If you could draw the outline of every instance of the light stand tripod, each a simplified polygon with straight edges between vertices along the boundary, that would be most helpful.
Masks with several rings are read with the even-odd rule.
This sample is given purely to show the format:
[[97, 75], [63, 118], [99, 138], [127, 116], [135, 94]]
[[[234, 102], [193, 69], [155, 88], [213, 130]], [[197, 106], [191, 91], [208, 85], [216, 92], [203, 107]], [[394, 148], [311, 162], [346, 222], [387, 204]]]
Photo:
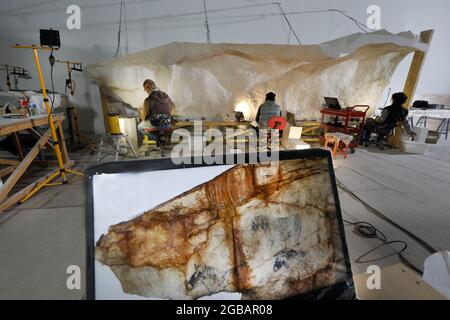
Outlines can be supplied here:
[[[49, 101], [42, 72], [37, 49], [38, 50], [44, 50], [48, 51], [57, 50], [56, 48], [45, 47], [33, 45], [26, 46], [24, 45], [13, 45], [12, 48], [28, 49], [32, 49], [42, 91], [44, 103], [46, 108], [51, 135], [54, 146], [54, 150], [58, 165], [58, 169], [45, 180], [32, 189], [19, 203], [23, 203], [44, 187], [56, 186], [68, 183], [67, 174], [69, 173], [81, 176], [85, 175], [80, 172], [66, 168], [63, 159], [60, 146], [60, 142], [57, 136], [52, 114], [52, 110], [49, 104]], [[51, 182], [58, 177], [62, 178], [60, 182]], [[63, 140], [61, 143], [65, 143]]]

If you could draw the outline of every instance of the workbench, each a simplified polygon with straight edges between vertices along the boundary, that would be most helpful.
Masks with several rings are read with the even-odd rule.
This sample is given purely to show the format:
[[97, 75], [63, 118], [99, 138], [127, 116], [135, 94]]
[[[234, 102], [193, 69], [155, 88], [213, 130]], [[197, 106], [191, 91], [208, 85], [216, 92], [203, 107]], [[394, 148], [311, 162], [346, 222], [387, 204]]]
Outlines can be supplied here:
[[[14, 194], [10, 196], [9, 194], [32, 163], [39, 154], [42, 148], [46, 145], [54, 148], [50, 140], [52, 135], [49, 128], [42, 135], [32, 128], [39, 127], [48, 125], [48, 115], [35, 116], [20, 118], [9, 118], [5, 116], [0, 116], [0, 137], [11, 134], [15, 135], [16, 147], [18, 147], [18, 160], [12, 159], [0, 159], [0, 164], [4, 166], [0, 171], [0, 179], [9, 176], [0, 188], [0, 212], [1, 212], [23, 199], [35, 186], [47, 179], [49, 175], [43, 177]], [[62, 156], [67, 168], [70, 168], [74, 163], [70, 160], [65, 143], [64, 135], [62, 126], [62, 122], [65, 118], [63, 114], [57, 114], [53, 116], [55, 127], [60, 145]], [[36, 143], [25, 156], [18, 138], [18, 133], [24, 130], [28, 131], [38, 139]]]
[[[44, 103], [42, 93], [38, 92], [30, 91], [0, 91], [0, 105], [4, 106], [8, 102], [10, 105], [18, 107], [19, 105], [19, 100], [23, 99], [28, 96], [29, 101], [29, 105], [36, 105], [38, 113], [43, 115], [47, 114]], [[55, 93], [55, 99], [53, 107], [53, 110], [63, 108], [69, 105], [69, 97], [65, 94]], [[54, 98], [53, 97], [53, 93], [49, 93], [50, 99]]]
[[173, 126], [174, 129], [186, 127], [193, 127], [195, 122], [201, 122], [203, 127], [209, 128], [226, 127], [237, 128], [242, 127], [242, 126], [247, 128], [251, 125], [251, 121], [210, 121], [204, 120], [206, 121], [197, 120], [199, 121], [175, 121], [174, 125]]

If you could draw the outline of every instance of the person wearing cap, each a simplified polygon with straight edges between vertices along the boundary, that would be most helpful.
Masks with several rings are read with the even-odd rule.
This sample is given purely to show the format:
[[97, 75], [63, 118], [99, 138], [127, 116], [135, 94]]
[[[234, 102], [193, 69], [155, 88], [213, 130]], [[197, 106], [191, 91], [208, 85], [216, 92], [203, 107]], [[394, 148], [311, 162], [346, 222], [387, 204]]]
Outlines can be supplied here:
[[258, 124], [260, 129], [263, 128], [268, 128], [268, 123], [269, 119], [275, 116], [281, 116], [281, 107], [275, 102], [276, 94], [272, 92], [270, 92], [266, 94], [266, 99], [264, 103], [258, 108], [258, 111], [255, 119]]

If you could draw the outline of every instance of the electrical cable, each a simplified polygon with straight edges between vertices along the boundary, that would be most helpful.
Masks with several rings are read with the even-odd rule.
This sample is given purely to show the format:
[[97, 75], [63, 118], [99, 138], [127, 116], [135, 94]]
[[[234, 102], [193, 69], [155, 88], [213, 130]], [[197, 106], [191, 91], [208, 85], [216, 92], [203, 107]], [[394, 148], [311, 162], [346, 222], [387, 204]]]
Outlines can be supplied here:
[[284, 11], [280, 2], [275, 2], [274, 4], [278, 6], [280, 10], [281, 14], [284, 18], [286, 21], [288, 25], [290, 30], [291, 30], [299, 44], [299, 45], [303, 45], [302, 44], [300, 40], [292, 26]]
[[204, 9], [205, 21], [205, 25], [207, 38], [207, 42], [210, 43], [211, 43], [210, 33], [208, 17], [207, 12], [206, 4], [206, 0], [203, 0]]
[[51, 115], [53, 112], [54, 104], [56, 96], [55, 93], [54, 80], [53, 73], [55, 61], [53, 54], [54, 49], [53, 46], [49, 57], [50, 68], [51, 66], [50, 74], [51, 78], [52, 94], [51, 105], [50, 112], [48, 116], [48, 121], [50, 124], [50, 119]]
[[362, 23], [355, 18], [345, 13], [345, 11], [340, 10], [328, 9], [331, 11], [337, 12], [342, 15], [354, 22], [357, 27], [365, 33], [372, 31], [372, 30]]
[[[344, 222], [354, 226], [360, 235], [364, 237], [373, 239], [375, 238], [383, 242], [382, 244], [369, 251], [359, 258], [361, 258], [383, 246], [398, 243], [403, 244], [404, 247], [399, 251], [395, 253], [399, 258], [404, 263], [419, 274], [423, 274], [423, 271], [413, 265], [403, 254], [406, 250], [408, 246], [406, 242], [399, 240], [389, 241], [382, 231], [378, 229], [373, 225], [367, 222], [351, 222], [344, 219]], [[336, 180], [338, 187], [362, 204], [368, 209], [368, 211], [387, 222], [404, 233], [432, 254], [433, 254], [439, 251], [437, 250], [423, 240], [391, 220], [360, 198], [346, 186], [337, 179]]]
[[402, 244], [403, 248], [391, 255], [380, 258], [373, 259], [369, 261], [379, 260], [390, 257], [390, 256], [397, 255], [401, 261], [419, 274], [422, 275], [424, 272], [415, 266], [402, 254], [407, 251], [408, 245], [405, 241], [399, 240], [389, 241], [383, 232], [371, 224], [367, 222], [351, 222], [344, 219], [343, 221], [348, 224], [354, 226], [356, 231], [363, 237], [370, 239], [376, 239], [381, 240], [382, 244], [373, 248], [365, 253], [356, 260], [361, 262], [362, 258], [382, 247], [386, 245], [397, 244]]
[[386, 100], [383, 107], [386, 107], [387, 104], [392, 90], [392, 88], [389, 88], [387, 95]]
[[117, 45], [116, 50], [114, 56], [115, 59], [120, 53], [121, 32], [122, 24], [122, 11], [124, 3], [124, 0], [121, 0], [120, 5], [120, 10], [119, 25]]
[[406, 234], [415, 241], [428, 251], [433, 254], [439, 251], [437, 250], [422, 239], [418, 237], [409, 231], [388, 218], [380, 212], [371, 206], [366, 202], [360, 198], [347, 187], [341, 183], [338, 179], [336, 179], [339, 187], [341, 188], [359, 202], [363, 204], [369, 211], [377, 216], [395, 227], [401, 231]]
[[71, 88], [70, 86], [71, 92], [72, 96], [75, 92], [76, 88], [76, 83], [73, 79], [71, 82]]
[[74, 80], [66, 79], [65, 94], [67, 94], [67, 89], [69, 89], [72, 96], [73, 95], [74, 95], [76, 87], [76, 84]]

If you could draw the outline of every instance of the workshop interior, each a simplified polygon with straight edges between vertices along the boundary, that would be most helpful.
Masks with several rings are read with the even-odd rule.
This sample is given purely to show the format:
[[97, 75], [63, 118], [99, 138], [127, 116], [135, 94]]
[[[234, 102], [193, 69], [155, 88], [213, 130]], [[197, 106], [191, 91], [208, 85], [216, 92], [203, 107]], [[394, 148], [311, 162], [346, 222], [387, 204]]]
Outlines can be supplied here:
[[[450, 2], [446, 0], [279, 0], [275, 2], [264, 0], [16, 0], [0, 4], [0, 300], [164, 300], [197, 302], [255, 300], [263, 304], [240, 312], [268, 314], [271, 300], [449, 300], [450, 294], [450, 45], [448, 39]], [[208, 309], [191, 309], [184, 303], [180, 314], [201, 314]]]

